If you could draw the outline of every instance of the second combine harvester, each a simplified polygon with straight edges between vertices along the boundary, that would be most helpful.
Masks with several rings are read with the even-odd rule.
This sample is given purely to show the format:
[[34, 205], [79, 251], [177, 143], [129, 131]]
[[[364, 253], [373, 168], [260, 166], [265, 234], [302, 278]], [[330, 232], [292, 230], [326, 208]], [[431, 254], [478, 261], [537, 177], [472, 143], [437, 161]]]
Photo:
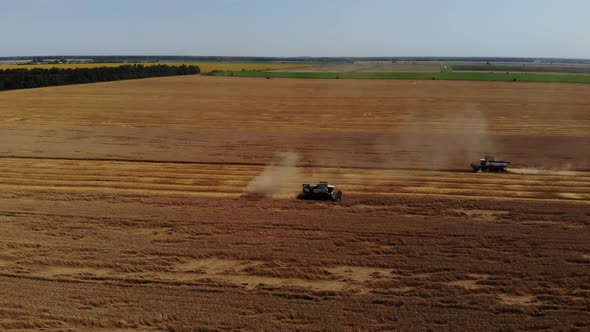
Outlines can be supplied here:
[[481, 159], [479, 164], [470, 164], [474, 172], [507, 172], [506, 167], [511, 163], [506, 161], [497, 160], [492, 156], [485, 156], [485, 158]]

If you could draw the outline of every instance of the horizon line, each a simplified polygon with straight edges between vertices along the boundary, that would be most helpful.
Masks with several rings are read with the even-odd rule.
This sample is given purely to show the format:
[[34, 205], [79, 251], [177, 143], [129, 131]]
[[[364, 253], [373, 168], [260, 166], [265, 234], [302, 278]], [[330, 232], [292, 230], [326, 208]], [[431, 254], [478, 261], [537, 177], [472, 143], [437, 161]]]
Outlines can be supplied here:
[[105, 54], [101, 55], [97, 54], [58, 54], [52, 55], [46, 54], [44, 55], [22, 55], [0, 56], [0, 59], [33, 58], [43, 57], [52, 58], [68, 57], [77, 58], [124, 57], [152, 57], [156, 58], [177, 57], [212, 58], [256, 58], [279, 59], [523, 59], [546, 60], [577, 60], [590, 61], [590, 58], [562, 57], [519, 56], [429, 56], [425, 55], [409, 56], [310, 56], [306, 55], [290, 56], [245, 55], [189, 55], [167, 54]]

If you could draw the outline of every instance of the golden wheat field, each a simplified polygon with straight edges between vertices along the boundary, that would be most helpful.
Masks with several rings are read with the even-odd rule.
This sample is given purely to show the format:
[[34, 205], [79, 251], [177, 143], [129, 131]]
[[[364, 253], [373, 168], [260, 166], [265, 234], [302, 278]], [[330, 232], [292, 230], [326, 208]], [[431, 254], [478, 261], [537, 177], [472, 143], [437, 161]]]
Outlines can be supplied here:
[[[586, 331], [590, 323], [590, 86], [571, 84], [433, 81], [311, 80], [183, 76], [0, 92], [0, 330], [90, 331], [133, 330], [160, 331], [526, 331]], [[342, 203], [295, 199], [303, 183], [324, 180], [337, 184], [344, 192]], [[472, 173], [468, 164], [488, 153], [513, 162], [507, 174]]]
[[214, 70], [231, 71], [238, 71], [245, 70], [249, 71], [254, 70], [275, 70], [291, 68], [303, 68], [309, 66], [305, 64], [285, 63], [246, 63], [224, 62], [161, 62], [139, 63], [126, 63], [91, 63], [69, 64], [48, 64], [26, 65], [14, 65], [0, 64], [0, 70], [5, 69], [24, 69], [43, 68], [47, 69], [52, 68], [85, 68], [108, 67], [115, 67], [125, 65], [141, 64], [145, 66], [162, 65], [178, 66], [179, 65], [187, 65], [199, 66], [201, 73], [208, 73]]

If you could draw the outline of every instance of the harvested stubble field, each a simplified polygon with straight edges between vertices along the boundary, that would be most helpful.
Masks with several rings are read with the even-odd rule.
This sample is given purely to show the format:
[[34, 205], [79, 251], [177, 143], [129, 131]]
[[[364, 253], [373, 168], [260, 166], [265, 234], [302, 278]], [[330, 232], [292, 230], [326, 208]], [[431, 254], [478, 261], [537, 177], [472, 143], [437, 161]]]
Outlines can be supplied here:
[[[298, 80], [206, 77], [176, 77], [4, 92], [0, 97], [0, 329], [93, 330], [134, 329], [184, 331], [233, 330], [588, 330], [590, 324], [590, 166], [590, 86], [534, 83]], [[330, 180], [344, 188], [343, 204], [293, 200], [303, 181]], [[463, 171], [485, 152], [513, 161], [515, 167], [510, 174], [475, 174]]]

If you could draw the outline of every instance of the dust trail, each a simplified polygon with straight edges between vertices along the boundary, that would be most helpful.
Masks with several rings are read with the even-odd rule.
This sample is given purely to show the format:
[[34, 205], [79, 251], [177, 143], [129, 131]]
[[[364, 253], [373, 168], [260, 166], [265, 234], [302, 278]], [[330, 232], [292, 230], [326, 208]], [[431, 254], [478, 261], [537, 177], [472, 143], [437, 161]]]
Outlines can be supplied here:
[[269, 197], [293, 194], [298, 192], [299, 187], [294, 186], [301, 178], [300, 170], [297, 167], [299, 156], [296, 152], [282, 152], [277, 154], [280, 159], [279, 163], [274, 163], [267, 166], [262, 173], [255, 177], [248, 185], [245, 189], [246, 193], [262, 195]]
[[576, 175], [576, 171], [569, 171], [567, 167], [559, 169], [548, 169], [529, 167], [524, 167], [510, 168], [509, 166], [508, 170], [510, 173], [528, 175]]
[[412, 167], [421, 167], [431, 169], [443, 169], [467, 167], [471, 163], [488, 154], [494, 155], [496, 148], [493, 141], [490, 137], [490, 132], [485, 113], [478, 109], [477, 105], [470, 105], [452, 112], [437, 111], [431, 113], [417, 114], [409, 112], [396, 130], [398, 133], [397, 140], [382, 139], [376, 143], [376, 152], [381, 155], [385, 166]]

